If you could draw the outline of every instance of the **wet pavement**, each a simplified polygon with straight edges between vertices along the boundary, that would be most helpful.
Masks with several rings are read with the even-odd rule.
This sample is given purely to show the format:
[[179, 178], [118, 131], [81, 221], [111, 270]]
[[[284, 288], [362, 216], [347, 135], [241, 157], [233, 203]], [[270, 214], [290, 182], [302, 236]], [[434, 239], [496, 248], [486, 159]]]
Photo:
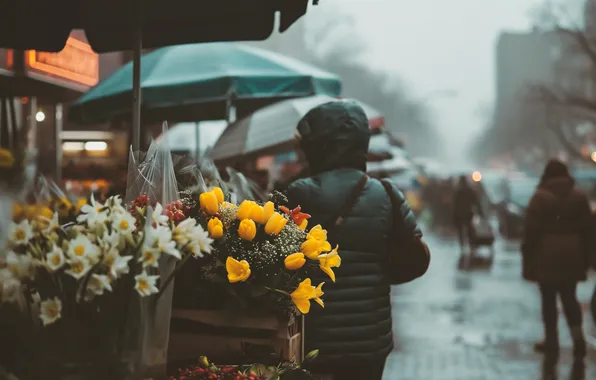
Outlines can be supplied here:
[[[385, 380], [528, 380], [541, 379], [541, 356], [533, 352], [533, 344], [543, 337], [538, 290], [536, 286], [521, 279], [521, 260], [517, 243], [496, 241], [494, 262], [491, 268], [462, 271], [457, 269], [459, 249], [453, 238], [444, 238], [427, 234], [426, 239], [432, 251], [431, 267], [424, 277], [412, 283], [393, 288], [393, 294], [395, 350], [388, 359], [384, 376]], [[589, 282], [581, 284], [578, 291], [584, 314], [584, 329], [591, 344], [585, 379], [596, 379], [596, 333], [590, 317], [588, 304], [595, 281], [593, 277]], [[559, 368], [561, 380], [569, 379], [572, 342], [563, 316], [560, 311], [561, 358]]]

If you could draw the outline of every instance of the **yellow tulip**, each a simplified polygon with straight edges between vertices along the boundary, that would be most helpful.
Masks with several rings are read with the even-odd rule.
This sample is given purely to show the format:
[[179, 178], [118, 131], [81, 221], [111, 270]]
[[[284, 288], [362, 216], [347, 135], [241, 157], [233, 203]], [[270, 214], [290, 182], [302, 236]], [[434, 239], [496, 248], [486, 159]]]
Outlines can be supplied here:
[[327, 231], [323, 229], [321, 225], [315, 225], [309, 232], [307, 236], [307, 240], [312, 238], [321, 241], [326, 241], [327, 239]]
[[275, 206], [273, 202], [269, 201], [265, 203], [263, 207], [264, 211], [264, 223], [267, 223], [269, 220], [273, 215], [275, 211]]
[[15, 163], [15, 159], [11, 151], [6, 149], [0, 149], [0, 168], [11, 168], [13, 167]]
[[210, 237], [214, 239], [218, 239], [222, 237], [223, 235], [223, 229], [224, 227], [222, 222], [216, 217], [213, 218], [208, 221], [208, 230]]
[[304, 219], [298, 227], [299, 229], [303, 231], [306, 230], [306, 229], [308, 225], [308, 220], [306, 219]]
[[256, 202], [247, 200], [246, 200], [242, 202], [238, 208], [237, 213], [237, 219], [240, 220], [248, 219], [250, 211], [256, 204]]
[[279, 213], [275, 212], [268, 220], [265, 226], [265, 232], [270, 235], [278, 235], [283, 229], [289, 220], [287, 219]]
[[218, 205], [217, 196], [212, 192], [207, 192], [200, 194], [199, 198], [200, 206], [201, 210], [202, 210], [209, 215], [214, 215], [218, 213], [219, 209]]
[[303, 314], [308, 314], [311, 305], [310, 300], [314, 298], [316, 294], [316, 290], [314, 286], [312, 286], [310, 278], [307, 278], [299, 284], [295, 291], [290, 294], [292, 300], [298, 310]]
[[260, 224], [265, 224], [264, 212], [264, 208], [263, 207], [256, 204], [251, 207], [249, 212], [248, 215], [248, 219], [250, 219]]
[[301, 268], [306, 262], [306, 260], [303, 253], [299, 252], [295, 253], [288, 256], [284, 259], [285, 268], [289, 270], [297, 270]]
[[314, 238], [310, 238], [302, 243], [300, 251], [305, 254], [306, 257], [313, 260], [317, 259], [322, 252], [326, 252], [331, 250], [331, 246], [329, 242], [325, 241], [320, 241]]
[[250, 219], [245, 219], [240, 222], [240, 224], [238, 228], [238, 235], [244, 240], [251, 241], [255, 238], [256, 234], [256, 225], [254, 221]]
[[38, 217], [44, 217], [48, 219], [52, 219], [54, 214], [54, 213], [50, 208], [46, 207], [40, 207], [38, 211]]
[[230, 283], [244, 282], [250, 277], [251, 271], [249, 263], [245, 260], [239, 261], [228, 255], [226, 262], [226, 270], [228, 274], [228, 279]]
[[324, 282], [322, 282], [316, 287], [315, 292], [314, 300], [322, 307], [324, 307], [324, 303], [322, 299], [321, 298], [324, 294], [323, 290], [322, 292], [322, 287], [324, 284]]
[[223, 203], [225, 198], [222, 189], [219, 187], [214, 187], [210, 192], [214, 193], [219, 204]]
[[341, 263], [341, 258], [338, 253], [339, 246], [335, 246], [337, 247], [327, 254], [320, 255], [318, 258], [319, 260], [320, 269], [329, 276], [334, 283], [336, 280], [335, 274], [332, 268], [340, 267]]

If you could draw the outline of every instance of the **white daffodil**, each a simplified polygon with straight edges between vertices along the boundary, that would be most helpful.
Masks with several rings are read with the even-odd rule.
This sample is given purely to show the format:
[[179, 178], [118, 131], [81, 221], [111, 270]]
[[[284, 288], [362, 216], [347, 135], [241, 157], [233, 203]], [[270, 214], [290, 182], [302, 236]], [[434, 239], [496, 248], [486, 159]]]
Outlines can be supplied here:
[[163, 213], [163, 208], [161, 204], [160, 203], [156, 203], [152, 213], [152, 221], [154, 226], [164, 226], [168, 224], [169, 222], [169, 218], [165, 215]]
[[56, 271], [63, 267], [66, 261], [63, 251], [58, 247], [54, 245], [51, 251], [46, 254], [46, 258], [47, 266], [51, 271]]
[[179, 246], [183, 246], [187, 245], [190, 241], [192, 237], [192, 233], [193, 229], [197, 223], [194, 218], [188, 218], [183, 221], [176, 226], [173, 231], [173, 238]]
[[89, 280], [87, 290], [95, 295], [103, 295], [105, 290], [112, 292], [112, 286], [111, 286], [109, 277], [105, 275], [92, 274]]
[[141, 257], [139, 257], [138, 261], [141, 262], [144, 268], [149, 267], [153, 267], [158, 268], [158, 261], [161, 256], [161, 251], [156, 248], [144, 247], [143, 248], [141, 253]]
[[159, 250], [161, 254], [167, 254], [181, 260], [181, 255], [179, 251], [176, 246], [176, 242], [172, 238], [172, 232], [170, 228], [165, 226], [160, 226], [150, 232], [150, 236], [153, 240], [153, 246]]
[[114, 214], [114, 217], [112, 226], [115, 231], [122, 235], [129, 236], [134, 232], [136, 228], [135, 224], [136, 220], [134, 216], [127, 212], [122, 213]]
[[198, 225], [193, 228], [191, 235], [191, 241], [196, 242], [200, 249], [195, 255], [194, 251], [192, 255], [202, 257], [202, 253], [210, 254], [212, 251], [212, 243], [215, 241], [209, 237], [208, 231], [205, 231], [201, 225]]
[[126, 210], [122, 205], [122, 199], [119, 195], [115, 195], [117, 196], [110, 197], [106, 203], [109, 204], [110, 209], [112, 214], [118, 214], [126, 212]]
[[85, 258], [91, 261], [93, 261], [100, 253], [99, 247], [93, 244], [87, 236], [83, 234], [79, 234], [73, 239], [69, 241], [69, 245], [67, 254], [71, 258]]
[[84, 257], [75, 257], [67, 262], [70, 268], [65, 271], [65, 273], [73, 277], [78, 280], [85, 276], [91, 268], [89, 261]]
[[112, 234], [105, 231], [102, 237], [98, 238], [97, 240], [99, 247], [106, 251], [116, 249], [119, 247], [121, 240], [121, 235], [116, 231], [112, 231]]
[[6, 265], [7, 267], [12, 273], [16, 278], [21, 279], [28, 278], [31, 273], [31, 269], [33, 262], [32, 257], [26, 254], [17, 254], [13, 251], [9, 251], [5, 259]]
[[0, 270], [0, 300], [7, 302], [15, 302], [22, 296], [21, 289], [21, 282], [9, 269], [5, 268]]
[[15, 223], [11, 223], [9, 234], [9, 237], [12, 244], [16, 246], [21, 245], [26, 245], [33, 236], [33, 230], [31, 225], [27, 219], [24, 219], [23, 221], [17, 224]]
[[51, 234], [57, 230], [61, 228], [61, 226], [59, 222], [59, 214], [55, 211], [51, 219], [43, 216], [40, 217], [44, 222], [45, 225], [42, 231], [46, 236]]
[[135, 283], [135, 288], [141, 296], [148, 296], [160, 292], [156, 285], [156, 281], [159, 279], [159, 275], [150, 276], [145, 272], [135, 276], [136, 285]]
[[89, 227], [93, 228], [99, 224], [104, 223], [108, 215], [104, 205], [100, 203], [95, 201], [93, 194], [91, 193], [90, 204], [86, 204], [82, 206], [80, 211], [81, 213], [77, 218], [77, 222], [81, 223], [86, 222]]
[[125, 274], [128, 274], [130, 270], [129, 266], [129, 262], [134, 256], [120, 256], [117, 250], [111, 250], [105, 254], [103, 262], [108, 268], [109, 274], [114, 280]]
[[55, 298], [42, 301], [40, 305], [40, 318], [44, 326], [50, 325], [50, 324], [54, 323], [61, 318], [62, 304], [61, 300], [56, 297]]

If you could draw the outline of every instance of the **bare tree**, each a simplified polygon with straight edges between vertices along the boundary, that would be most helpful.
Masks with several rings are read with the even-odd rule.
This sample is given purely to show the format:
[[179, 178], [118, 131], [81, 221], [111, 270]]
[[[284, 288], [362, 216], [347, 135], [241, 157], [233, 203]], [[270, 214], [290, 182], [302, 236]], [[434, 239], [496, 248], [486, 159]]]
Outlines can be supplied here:
[[[585, 142], [585, 135], [596, 132], [594, 125], [596, 118], [596, 98], [593, 90], [596, 83], [596, 39], [589, 27], [589, 22], [596, 14], [588, 7], [584, 8], [584, 17], [587, 22], [582, 25], [571, 17], [567, 7], [562, 7], [555, 5], [551, 2], [547, 2], [540, 7], [536, 13], [537, 26], [544, 31], [546, 37], [559, 41], [562, 48], [554, 65], [554, 77], [552, 83], [538, 83], [531, 86], [528, 92], [528, 99], [535, 104], [541, 104], [545, 113], [545, 124], [548, 130], [555, 136], [564, 150], [573, 158], [593, 163], [589, 155], [582, 151], [582, 146]], [[578, 131], [577, 124], [592, 126], [590, 131]]]

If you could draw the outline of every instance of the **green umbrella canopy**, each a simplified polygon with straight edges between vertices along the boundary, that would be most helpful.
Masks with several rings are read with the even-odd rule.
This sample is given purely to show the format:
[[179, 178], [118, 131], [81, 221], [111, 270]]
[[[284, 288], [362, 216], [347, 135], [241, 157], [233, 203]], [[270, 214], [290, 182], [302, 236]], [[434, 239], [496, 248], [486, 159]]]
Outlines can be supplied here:
[[[142, 107], [145, 115], [149, 113], [149, 118], [189, 120], [226, 119], [227, 101], [232, 100], [234, 105], [245, 112], [257, 109], [274, 101], [317, 94], [339, 96], [342, 85], [338, 76], [291, 58], [265, 50], [236, 43], [210, 43], [181, 45], [162, 48], [143, 56], [141, 62]], [[80, 123], [93, 123], [129, 114], [131, 110], [132, 82], [132, 62], [117, 71], [85, 94], [70, 107], [70, 119]]]

